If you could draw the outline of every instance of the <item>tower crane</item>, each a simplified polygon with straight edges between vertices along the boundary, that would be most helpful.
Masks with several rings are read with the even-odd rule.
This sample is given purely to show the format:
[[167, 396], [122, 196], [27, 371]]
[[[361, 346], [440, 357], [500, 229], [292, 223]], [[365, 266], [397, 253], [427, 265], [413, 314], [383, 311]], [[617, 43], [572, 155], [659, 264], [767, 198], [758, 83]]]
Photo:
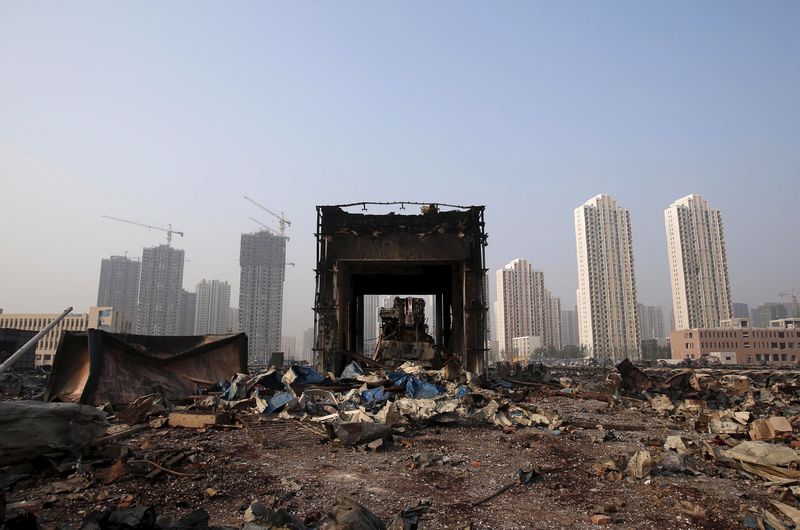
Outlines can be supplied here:
[[278, 219], [280, 231], [280, 235], [285, 238], [285, 231], [288, 226], [291, 226], [291, 222], [285, 218], [283, 211], [279, 215], [252, 199], [245, 195], [243, 198]]
[[[248, 218], [259, 225], [264, 229], [276, 235], [281, 235], [278, 231], [274, 229], [257, 219], [251, 216], [248, 216]], [[289, 238], [285, 236], [282, 237], [286, 237], [286, 238], [288, 242]]]
[[115, 217], [107, 215], [100, 216], [117, 221], [135, 225], [151, 229], [162, 231], [167, 233], [167, 245], [171, 245], [172, 237], [173, 233], [183, 237], [185, 232], [174, 230], [172, 229], [172, 225], [168, 223], [168, 228], [160, 227], [125, 219]]
[[796, 288], [792, 288], [791, 293], [783, 292], [777, 295], [782, 298], [785, 296], [791, 295], [792, 302], [794, 313], [793, 318], [800, 318], [800, 308], [798, 305], [798, 297]]

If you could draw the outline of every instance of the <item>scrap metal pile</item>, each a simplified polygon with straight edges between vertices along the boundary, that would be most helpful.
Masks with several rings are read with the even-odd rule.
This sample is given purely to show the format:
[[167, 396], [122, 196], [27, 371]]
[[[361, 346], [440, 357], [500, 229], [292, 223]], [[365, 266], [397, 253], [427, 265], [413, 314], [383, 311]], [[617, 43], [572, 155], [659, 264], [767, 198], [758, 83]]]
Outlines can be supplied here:
[[[468, 516], [477, 528], [522, 528], [539, 525], [525, 520], [507, 519], [529, 510], [507, 497], [532, 496], [555, 511], [565, 501], [575, 503], [548, 526], [613, 524], [647, 526], [790, 528], [800, 525], [800, 439], [800, 375], [797, 371], [639, 368], [624, 360], [614, 370], [594, 366], [501, 366], [480, 378], [466, 372], [448, 380], [445, 369], [431, 370], [411, 361], [392, 369], [368, 369], [354, 361], [338, 376], [298, 365], [256, 374], [237, 373], [226, 381], [196, 381], [197, 394], [176, 398], [155, 391], [126, 403], [49, 403], [19, 400], [0, 402], [0, 484], [3, 528], [20, 528], [44, 514], [40, 526], [57, 528], [50, 513], [61, 513], [76, 528], [174, 528], [209, 527], [211, 515], [202, 508], [181, 504], [182, 517], [173, 523], [168, 509], [141, 502], [159, 484], [192, 484], [209, 506], [231, 496], [226, 458], [252, 474], [250, 499], [230, 516], [217, 514], [229, 528], [387, 528], [446, 527], [447, 517]], [[375, 485], [341, 492], [336, 482], [344, 471], [330, 468], [334, 458], [347, 458], [348, 477], [359, 461], [382, 465], [381, 455], [398, 455], [405, 475], [435, 473], [434, 485], [413, 487], [393, 513], [372, 501], [381, 518], [366, 508]], [[256, 486], [258, 459], [304, 447], [286, 462], [271, 460], [270, 466], [286, 473], [271, 490], [269, 503]], [[669, 501], [666, 515], [634, 507], [656, 487], [664, 488], [652, 503]], [[291, 473], [292, 466], [313, 471], [334, 478], [312, 482]], [[739, 500], [734, 510], [711, 508], [723, 493]], [[685, 493], [687, 487], [713, 480], [719, 491]], [[471, 480], [484, 485], [469, 496], [455, 485]], [[237, 454], [260, 454], [254, 463], [236, 461]], [[94, 387], [91, 395], [120, 395], [118, 383], [113, 394]], [[502, 473], [487, 482], [490, 463]], [[60, 512], [70, 506], [82, 506], [83, 514]], [[316, 503], [313, 509], [293, 503], [300, 498]], [[514, 461], [502, 465], [494, 454]], [[439, 442], [427, 444], [432, 432]]]

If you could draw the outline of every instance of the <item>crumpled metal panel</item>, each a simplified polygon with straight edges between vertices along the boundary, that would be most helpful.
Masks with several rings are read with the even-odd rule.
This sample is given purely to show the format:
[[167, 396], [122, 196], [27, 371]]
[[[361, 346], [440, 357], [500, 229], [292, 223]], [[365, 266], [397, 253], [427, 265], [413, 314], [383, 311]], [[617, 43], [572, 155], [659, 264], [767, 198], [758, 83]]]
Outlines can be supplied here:
[[74, 402], [95, 405], [105, 403], [119, 404], [128, 403], [143, 395], [159, 392], [168, 399], [181, 399], [196, 393], [198, 381], [220, 382], [230, 380], [235, 373], [247, 371], [247, 339], [245, 334], [195, 336], [185, 337], [130, 335], [114, 334], [99, 330], [90, 329], [86, 332], [67, 332], [63, 334], [57, 350], [45, 393], [45, 401]]

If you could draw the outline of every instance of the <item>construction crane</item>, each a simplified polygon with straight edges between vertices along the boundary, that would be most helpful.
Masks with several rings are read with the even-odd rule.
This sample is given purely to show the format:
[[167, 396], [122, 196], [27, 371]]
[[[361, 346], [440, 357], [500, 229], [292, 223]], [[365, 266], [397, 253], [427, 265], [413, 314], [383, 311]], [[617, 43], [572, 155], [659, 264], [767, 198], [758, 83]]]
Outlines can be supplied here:
[[[262, 222], [255, 218], [251, 216], [248, 216], [248, 218], [259, 225], [264, 229], [276, 235], [281, 235], [278, 231], [274, 229]], [[286, 237], [286, 238], [288, 242], [289, 238], [285, 236], [282, 237]]]
[[173, 233], [183, 237], [185, 232], [173, 230], [171, 224], [168, 225], [168, 228], [159, 227], [125, 219], [115, 217], [107, 215], [102, 215], [102, 217], [110, 219], [117, 221], [135, 225], [151, 229], [162, 231], [167, 233], [167, 244], [171, 245], [172, 237]]
[[779, 293], [778, 292], [778, 296], [782, 298], [785, 296], [791, 295], [792, 302], [794, 315], [793, 314], [793, 318], [800, 318], [800, 308], [798, 305], [798, 300], [797, 289], [793, 288], [790, 293], [785, 292]]
[[283, 211], [279, 215], [252, 199], [245, 195], [243, 198], [278, 219], [280, 231], [280, 235], [285, 238], [285, 231], [288, 226], [291, 226], [291, 222], [285, 218]]

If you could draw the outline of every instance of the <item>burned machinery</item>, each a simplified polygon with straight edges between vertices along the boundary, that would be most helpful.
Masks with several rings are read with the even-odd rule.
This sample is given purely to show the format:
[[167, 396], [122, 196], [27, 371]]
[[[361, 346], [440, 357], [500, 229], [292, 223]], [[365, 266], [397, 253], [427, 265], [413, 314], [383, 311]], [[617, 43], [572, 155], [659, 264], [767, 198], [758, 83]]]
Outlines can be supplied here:
[[379, 312], [380, 324], [380, 334], [374, 357], [379, 362], [396, 364], [408, 360], [417, 362], [426, 367], [437, 369], [441, 367], [442, 358], [433, 338], [428, 332], [428, 327], [425, 321], [425, 304], [423, 299], [411, 297], [405, 298], [395, 297], [392, 307], [380, 308]]
[[[319, 369], [339, 373], [355, 354], [371, 356], [373, 352], [363, 352], [365, 295], [433, 295], [433, 327], [429, 334], [444, 357], [457, 360], [466, 370], [479, 374], [484, 371], [487, 336], [487, 290], [485, 260], [486, 235], [483, 206], [459, 206], [423, 203], [366, 203], [317, 207], [317, 254], [315, 310], [315, 364]], [[369, 209], [398, 206], [401, 213], [372, 214]], [[405, 214], [408, 205], [421, 205], [421, 214]], [[415, 310], [411, 301], [412, 321]], [[359, 207], [361, 212], [348, 211]]]

